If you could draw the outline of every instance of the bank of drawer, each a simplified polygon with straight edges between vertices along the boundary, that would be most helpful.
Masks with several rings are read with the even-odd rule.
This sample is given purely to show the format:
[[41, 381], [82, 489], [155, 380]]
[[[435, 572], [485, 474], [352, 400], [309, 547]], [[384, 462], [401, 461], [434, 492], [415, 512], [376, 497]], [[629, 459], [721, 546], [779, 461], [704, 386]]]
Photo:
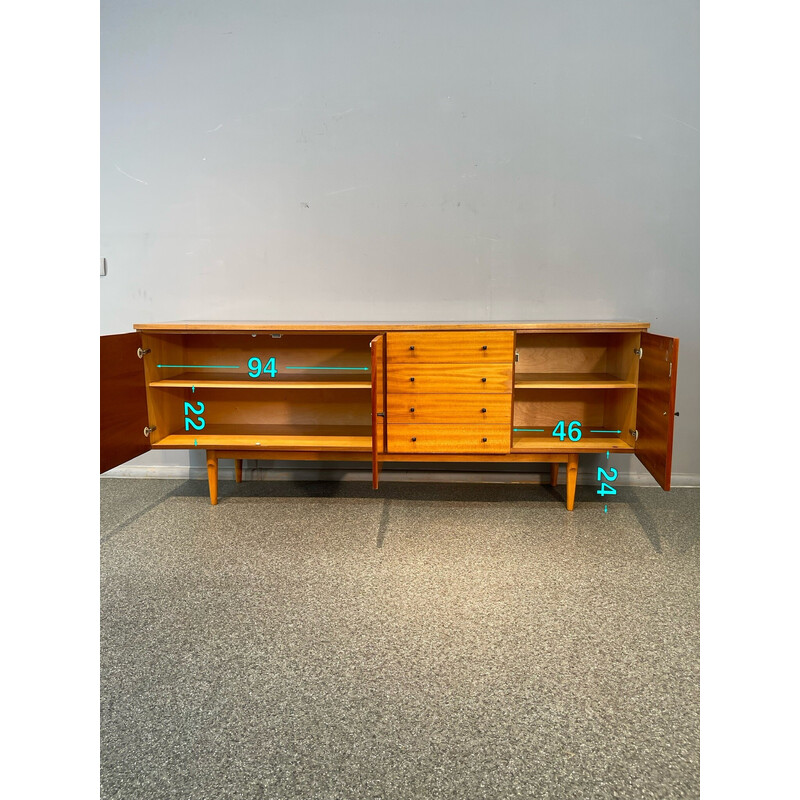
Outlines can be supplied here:
[[388, 423], [388, 453], [459, 453], [464, 454], [487, 453], [500, 454], [510, 452], [510, 425], [407, 424], [396, 424]]
[[437, 393], [442, 394], [481, 393], [510, 393], [513, 379], [513, 364], [387, 364], [387, 388], [390, 395], [396, 393]]
[[461, 394], [419, 394], [389, 394], [387, 398], [387, 419], [392, 423], [425, 423], [507, 424], [511, 424], [511, 395]]
[[441, 332], [387, 332], [386, 363], [514, 363], [514, 331], [486, 331], [452, 332], [445, 331]]

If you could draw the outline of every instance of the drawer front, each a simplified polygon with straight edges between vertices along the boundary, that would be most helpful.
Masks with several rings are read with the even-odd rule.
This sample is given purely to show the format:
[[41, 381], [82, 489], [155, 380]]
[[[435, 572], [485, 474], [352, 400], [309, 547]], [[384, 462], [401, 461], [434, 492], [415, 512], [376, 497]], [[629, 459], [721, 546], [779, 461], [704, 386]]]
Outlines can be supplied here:
[[387, 332], [387, 363], [514, 363], [514, 331], [489, 331], [445, 332]]
[[511, 425], [511, 395], [451, 394], [420, 394], [389, 394], [387, 400], [387, 418], [390, 423], [437, 423], [500, 424]]
[[499, 454], [508, 453], [510, 449], [510, 425], [464, 425], [442, 424], [396, 424], [388, 423], [388, 453], [456, 453], [467, 454], [484, 453]]
[[389, 395], [397, 393], [480, 394], [487, 393], [510, 393], [513, 379], [513, 364], [387, 364], [387, 388]]

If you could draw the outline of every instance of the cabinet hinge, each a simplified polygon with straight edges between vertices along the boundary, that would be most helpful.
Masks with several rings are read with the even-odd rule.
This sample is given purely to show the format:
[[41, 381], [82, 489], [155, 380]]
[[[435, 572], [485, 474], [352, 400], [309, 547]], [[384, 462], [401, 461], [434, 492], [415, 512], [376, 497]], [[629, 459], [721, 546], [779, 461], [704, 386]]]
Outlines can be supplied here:
[[283, 334], [279, 333], [272, 333], [271, 336], [271, 338], [278, 339], [282, 338]]
[[144, 349], [143, 350], [140, 346], [137, 351], [137, 356], [141, 359], [147, 354], [151, 352], [150, 348]]
[[670, 362], [669, 365], [669, 372], [668, 377], [671, 377], [672, 373], [672, 362]]
[[385, 417], [385, 413], [383, 412], [376, 412], [376, 416], [379, 417]]
[[515, 363], [519, 363], [519, 361], [520, 355], [518, 351], [515, 351]]
[[637, 429], [629, 429], [629, 434], [633, 437], [634, 441], [637, 441], [638, 439], [639, 434]]
[[642, 358], [643, 354], [643, 348], [639, 347], [641, 348], [636, 348], [634, 349], [634, 353], [638, 355], [640, 359]]

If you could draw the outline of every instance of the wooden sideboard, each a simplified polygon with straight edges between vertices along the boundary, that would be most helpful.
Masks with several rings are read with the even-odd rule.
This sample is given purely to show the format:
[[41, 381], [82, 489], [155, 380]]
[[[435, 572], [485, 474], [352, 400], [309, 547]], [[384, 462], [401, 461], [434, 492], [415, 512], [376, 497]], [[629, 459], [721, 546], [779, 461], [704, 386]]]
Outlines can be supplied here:
[[566, 464], [567, 508], [573, 509], [579, 457], [582, 453], [634, 453], [665, 491], [670, 488], [678, 340], [648, 333], [649, 323], [629, 321], [596, 322], [390, 323], [189, 322], [136, 324], [132, 333], [101, 337], [101, 473], [151, 449], [203, 449], [206, 453], [211, 504], [218, 503], [217, 475], [219, 459], [234, 459], [237, 481], [242, 479], [242, 459], [371, 461], [375, 489], [383, 462], [549, 462], [554, 486], [561, 462]]

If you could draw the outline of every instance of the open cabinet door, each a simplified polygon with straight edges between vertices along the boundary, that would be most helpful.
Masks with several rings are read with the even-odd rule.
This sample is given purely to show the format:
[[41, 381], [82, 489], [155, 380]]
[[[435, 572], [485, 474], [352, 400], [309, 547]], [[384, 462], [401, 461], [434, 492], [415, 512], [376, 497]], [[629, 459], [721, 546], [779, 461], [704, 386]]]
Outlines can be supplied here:
[[635, 453], [640, 461], [664, 490], [670, 490], [679, 340], [642, 332], [641, 339], [642, 355], [639, 368], [636, 427], [639, 434], [635, 444]]
[[141, 335], [137, 332], [100, 337], [100, 473], [104, 472], [148, 451], [150, 447], [149, 439], [144, 435], [144, 430], [148, 425], [148, 418], [143, 360], [139, 358], [137, 352], [141, 345]]
[[373, 488], [378, 490], [380, 465], [379, 454], [385, 453], [385, 413], [384, 346], [384, 334], [379, 334], [370, 343], [371, 353], [372, 431], [372, 460]]

